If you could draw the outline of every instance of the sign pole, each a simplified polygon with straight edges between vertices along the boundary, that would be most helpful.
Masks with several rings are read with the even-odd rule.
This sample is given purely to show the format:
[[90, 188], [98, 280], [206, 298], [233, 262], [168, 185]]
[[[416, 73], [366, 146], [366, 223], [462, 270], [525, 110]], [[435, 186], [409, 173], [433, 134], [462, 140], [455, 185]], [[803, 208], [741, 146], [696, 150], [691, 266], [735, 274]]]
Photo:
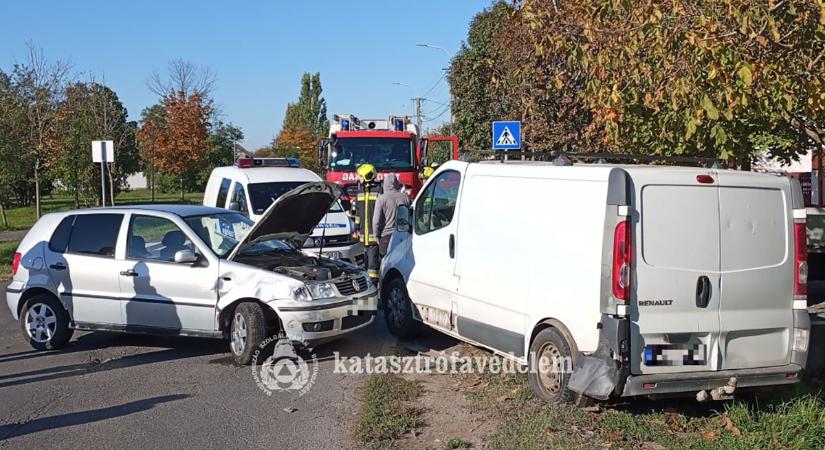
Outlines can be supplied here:
[[105, 176], [106, 154], [106, 142], [102, 140], [101, 147], [102, 145], [101, 152], [102, 156], [101, 157], [101, 197], [102, 201], [101, 206], [106, 207], [106, 197]]

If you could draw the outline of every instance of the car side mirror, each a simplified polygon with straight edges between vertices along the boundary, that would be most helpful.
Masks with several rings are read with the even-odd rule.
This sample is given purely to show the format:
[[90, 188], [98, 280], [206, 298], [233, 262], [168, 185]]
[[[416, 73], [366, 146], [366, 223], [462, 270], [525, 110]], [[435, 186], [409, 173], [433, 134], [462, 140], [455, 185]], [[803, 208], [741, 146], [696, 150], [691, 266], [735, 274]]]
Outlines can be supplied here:
[[188, 249], [183, 249], [185, 250], [180, 250], [175, 253], [174, 258], [174, 263], [194, 263], [198, 261], [198, 257], [192, 250]]
[[408, 206], [402, 205], [398, 205], [396, 212], [396, 230], [402, 232], [406, 232], [408, 233], [412, 231], [411, 221], [412, 213], [412, 209]]
[[230, 202], [228, 206], [228, 209], [234, 211], [240, 211], [240, 204], [237, 202]]

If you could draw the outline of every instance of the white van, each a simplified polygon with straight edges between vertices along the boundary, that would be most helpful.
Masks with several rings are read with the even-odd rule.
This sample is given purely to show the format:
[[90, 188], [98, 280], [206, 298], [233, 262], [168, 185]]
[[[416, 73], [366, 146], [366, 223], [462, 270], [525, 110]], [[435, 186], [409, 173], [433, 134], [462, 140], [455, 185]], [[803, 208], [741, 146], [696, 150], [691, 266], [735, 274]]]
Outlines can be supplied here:
[[[298, 161], [292, 158], [241, 158], [232, 166], [218, 167], [213, 170], [208, 181], [203, 200], [203, 205], [235, 210], [257, 222], [270, 205], [279, 197], [289, 191], [305, 183], [323, 181], [316, 173], [299, 167]], [[363, 245], [351, 237], [355, 228], [340, 202], [335, 202], [325, 217], [315, 228], [302, 249], [305, 253], [317, 256], [323, 246], [322, 256], [335, 259], [340, 259], [363, 266], [365, 249]]]
[[738, 389], [795, 382], [806, 361], [810, 322], [806, 311], [807, 273], [804, 208], [799, 184], [785, 177], [724, 170], [656, 166], [558, 165], [535, 162], [493, 162], [471, 163], [451, 161], [441, 166], [419, 193], [412, 209], [399, 208], [399, 227], [381, 269], [381, 293], [390, 332], [409, 337], [420, 323], [525, 364], [562, 358], [572, 362], [572, 371], [530, 370], [529, 380], [534, 393], [551, 403], [570, 400], [575, 392], [594, 398], [680, 393], [696, 394], [698, 400], [728, 398]]

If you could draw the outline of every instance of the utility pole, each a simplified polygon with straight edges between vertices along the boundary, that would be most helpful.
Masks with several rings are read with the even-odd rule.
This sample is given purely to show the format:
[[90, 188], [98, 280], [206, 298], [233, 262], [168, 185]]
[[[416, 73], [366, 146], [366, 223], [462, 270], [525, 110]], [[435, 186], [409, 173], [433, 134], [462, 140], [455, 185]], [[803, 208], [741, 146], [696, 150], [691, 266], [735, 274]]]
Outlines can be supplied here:
[[423, 123], [423, 119], [422, 108], [421, 106], [424, 99], [420, 97], [415, 97], [417, 98], [412, 99], [415, 103], [415, 110], [416, 122], [418, 130], [418, 133], [423, 133], [422, 127]]

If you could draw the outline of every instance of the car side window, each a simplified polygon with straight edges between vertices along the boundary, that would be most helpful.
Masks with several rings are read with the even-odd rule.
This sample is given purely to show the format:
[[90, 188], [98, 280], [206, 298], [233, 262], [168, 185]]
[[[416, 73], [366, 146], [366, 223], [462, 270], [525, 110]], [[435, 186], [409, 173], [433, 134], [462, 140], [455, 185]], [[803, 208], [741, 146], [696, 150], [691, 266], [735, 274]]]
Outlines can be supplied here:
[[76, 216], [69, 238], [67, 252], [109, 257], [114, 257], [117, 240], [123, 217], [123, 214], [82, 214]]
[[226, 205], [226, 201], [228, 197], [231, 183], [231, 180], [227, 178], [222, 178], [217, 197], [215, 206], [223, 209]]
[[64, 218], [57, 227], [51, 237], [49, 243], [49, 249], [54, 252], [61, 253], [65, 252], [67, 248], [75, 216], [71, 215]]
[[127, 250], [126, 255], [127, 259], [174, 262], [175, 253], [181, 250], [189, 250], [195, 252], [194, 243], [171, 221], [164, 218], [151, 216], [133, 215], [131, 221], [127, 238]]
[[460, 173], [455, 171], [445, 171], [437, 176], [427, 187], [424, 194], [419, 199], [416, 206], [416, 233], [420, 235], [440, 229], [450, 224], [454, 215], [461, 178]]
[[246, 194], [244, 188], [242, 184], [235, 182], [234, 187], [231, 198], [230, 203], [236, 203], [238, 207], [238, 211], [244, 214], [248, 213], [247, 212], [247, 203]]

